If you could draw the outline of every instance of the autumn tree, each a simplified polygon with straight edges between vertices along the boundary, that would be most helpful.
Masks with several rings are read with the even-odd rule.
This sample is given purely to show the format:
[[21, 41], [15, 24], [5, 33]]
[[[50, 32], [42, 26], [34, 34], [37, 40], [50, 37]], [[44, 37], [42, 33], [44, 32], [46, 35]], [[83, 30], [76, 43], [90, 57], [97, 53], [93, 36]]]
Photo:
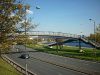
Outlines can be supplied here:
[[58, 50], [63, 48], [63, 43], [62, 43], [64, 40], [60, 38], [57, 38], [55, 39], [57, 52], [58, 54]]
[[100, 45], [100, 24], [99, 24], [96, 29], [96, 40]]
[[[10, 41], [13, 40], [15, 38], [14, 34], [18, 31], [24, 28], [24, 27], [28, 27], [26, 29], [28, 30], [29, 29], [29, 25], [31, 25], [31, 22], [30, 21], [26, 19], [26, 14], [27, 16], [26, 11], [27, 10], [31, 9], [30, 8], [30, 6], [29, 5], [25, 5], [20, 2], [20, 0], [0, 0], [0, 55], [2, 51], [4, 51], [9, 50], [13, 42], [14, 41]], [[24, 21], [21, 25], [20, 23], [24, 20]], [[21, 26], [18, 26], [19, 25]]]
[[96, 41], [99, 45], [100, 43], [100, 23], [96, 28], [96, 33], [94, 34], [90, 34], [89, 38], [88, 36], [89, 40]]

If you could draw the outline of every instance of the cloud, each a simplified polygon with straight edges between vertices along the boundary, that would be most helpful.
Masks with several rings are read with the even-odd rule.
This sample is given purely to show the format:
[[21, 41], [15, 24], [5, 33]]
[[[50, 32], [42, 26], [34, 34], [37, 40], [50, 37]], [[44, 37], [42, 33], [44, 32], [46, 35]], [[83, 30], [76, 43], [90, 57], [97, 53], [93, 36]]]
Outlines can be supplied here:
[[18, 23], [24, 23], [26, 21], [24, 20], [23, 20]]
[[11, 13], [10, 16], [11, 17], [15, 16], [15, 14], [13, 13]]
[[33, 11], [29, 10], [26, 10], [26, 13], [29, 14], [33, 14]]

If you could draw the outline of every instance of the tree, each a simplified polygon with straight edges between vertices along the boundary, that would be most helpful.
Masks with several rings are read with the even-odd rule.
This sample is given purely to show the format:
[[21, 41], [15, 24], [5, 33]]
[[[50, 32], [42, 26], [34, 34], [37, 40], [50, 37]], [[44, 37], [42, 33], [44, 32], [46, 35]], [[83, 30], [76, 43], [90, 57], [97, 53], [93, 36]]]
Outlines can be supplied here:
[[16, 32], [17, 31], [20, 29], [23, 29], [23, 25], [27, 25], [28, 25], [28, 27], [26, 26], [28, 30], [29, 25], [30, 25], [30, 24], [29, 20], [24, 22], [23, 24], [20, 24], [20, 28], [18, 28], [19, 23], [23, 21], [25, 18], [27, 14], [26, 15], [26, 10], [29, 10], [30, 6], [28, 5], [24, 5], [19, 1], [21, 0], [0, 0], [0, 53], [1, 55], [1, 51], [8, 50], [9, 50], [11, 46], [13, 43], [14, 42], [10, 40], [15, 39], [15, 36], [14, 35]]
[[100, 24], [99, 24], [96, 29], [96, 33], [99, 33], [100, 35]]
[[60, 38], [57, 38], [55, 39], [57, 52], [58, 54], [58, 49], [62, 49], [63, 47], [63, 43], [62, 43], [64, 40]]
[[9, 47], [9, 43], [10, 45], [8, 38], [7, 34], [8, 36], [9, 33], [13, 33], [11, 32], [15, 30], [15, 24], [20, 20], [19, 16], [15, 15], [17, 16], [12, 16], [12, 12], [15, 12], [16, 15], [17, 11], [15, 11], [19, 9], [18, 8], [17, 6], [19, 5], [15, 4], [14, 5], [15, 0], [0, 0], [0, 56], [1, 54], [1, 50], [7, 50]]
[[90, 34], [89, 38], [88, 36], [89, 40], [96, 41], [96, 43], [100, 44], [100, 24], [99, 24], [96, 29], [96, 33], [94, 34]]
[[99, 24], [96, 29], [96, 39], [97, 43], [99, 43], [100, 45], [100, 24]]

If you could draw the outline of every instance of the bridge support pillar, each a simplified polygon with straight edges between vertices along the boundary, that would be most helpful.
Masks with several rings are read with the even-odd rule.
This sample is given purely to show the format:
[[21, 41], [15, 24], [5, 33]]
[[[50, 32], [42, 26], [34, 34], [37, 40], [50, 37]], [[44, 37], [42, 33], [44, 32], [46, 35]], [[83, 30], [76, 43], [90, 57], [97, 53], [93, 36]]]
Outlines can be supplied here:
[[81, 38], [79, 38], [79, 50], [81, 50]]

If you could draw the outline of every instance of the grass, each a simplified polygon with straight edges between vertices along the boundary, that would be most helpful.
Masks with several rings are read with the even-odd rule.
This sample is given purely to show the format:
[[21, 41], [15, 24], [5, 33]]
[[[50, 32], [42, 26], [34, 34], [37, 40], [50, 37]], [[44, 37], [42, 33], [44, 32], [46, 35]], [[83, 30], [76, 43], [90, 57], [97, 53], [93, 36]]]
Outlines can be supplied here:
[[48, 46], [40, 45], [32, 46], [34, 45], [27, 45], [28, 47], [33, 48], [39, 51], [48, 53], [62, 56], [67, 57], [69, 57], [81, 59], [95, 61], [99, 61], [100, 63], [100, 50], [95, 49], [95, 50], [91, 48], [83, 48], [81, 49], [85, 51], [84, 52], [80, 52], [78, 47], [65, 46], [61, 49], [58, 49], [57, 51], [56, 46], [53, 46], [53, 48], [49, 48]]
[[0, 75], [23, 75], [20, 73], [13, 67], [1, 58], [0, 59]]

